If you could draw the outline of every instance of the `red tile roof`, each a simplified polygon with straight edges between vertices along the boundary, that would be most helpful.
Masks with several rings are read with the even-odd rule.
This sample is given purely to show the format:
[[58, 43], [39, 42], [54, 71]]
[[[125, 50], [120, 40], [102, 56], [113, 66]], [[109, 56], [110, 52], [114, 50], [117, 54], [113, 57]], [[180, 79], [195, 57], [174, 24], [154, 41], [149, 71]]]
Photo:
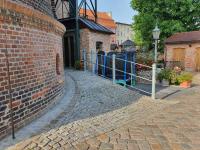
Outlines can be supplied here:
[[[98, 23], [110, 29], [116, 29], [116, 25], [114, 20], [113, 20], [111, 15], [108, 14], [110, 13], [104, 12], [98, 12]], [[95, 20], [93, 13], [89, 10], [87, 10], [87, 13], [88, 19]], [[80, 11], [80, 15], [83, 15], [84, 14], [84, 10], [82, 8]]]
[[165, 42], [167, 44], [174, 44], [189, 43], [193, 43], [200, 42], [200, 31], [193, 31], [191, 32], [187, 32], [177, 33], [166, 39]]

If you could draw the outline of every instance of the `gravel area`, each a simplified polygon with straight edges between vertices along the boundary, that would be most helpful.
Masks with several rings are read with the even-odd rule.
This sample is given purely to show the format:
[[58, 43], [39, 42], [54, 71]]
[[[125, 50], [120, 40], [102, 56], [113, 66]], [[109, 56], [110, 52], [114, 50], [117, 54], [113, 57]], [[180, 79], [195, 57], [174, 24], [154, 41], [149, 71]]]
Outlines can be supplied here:
[[61, 116], [55, 121], [56, 123], [51, 124], [51, 128], [58, 127], [64, 124], [69, 124], [67, 123], [73, 122], [77, 120], [84, 119], [97, 116], [101, 114], [121, 108], [139, 100], [143, 95], [135, 91], [132, 91], [128, 89], [121, 86], [112, 84], [112, 82], [106, 79], [99, 77], [88, 72], [83, 72], [71, 70], [67, 70], [67, 74], [69, 74], [77, 84], [76, 91], [76, 93], [72, 101], [76, 101], [74, 106], [72, 110], [68, 113], [63, 112]]

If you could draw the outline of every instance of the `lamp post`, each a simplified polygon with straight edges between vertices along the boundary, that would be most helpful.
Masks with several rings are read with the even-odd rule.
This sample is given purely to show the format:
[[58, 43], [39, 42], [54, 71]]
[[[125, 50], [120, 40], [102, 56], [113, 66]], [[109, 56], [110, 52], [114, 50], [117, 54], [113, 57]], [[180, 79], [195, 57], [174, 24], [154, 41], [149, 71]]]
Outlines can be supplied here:
[[156, 98], [156, 69], [157, 71], [156, 67], [157, 69], [156, 63], [157, 65], [157, 56], [158, 46], [158, 42], [160, 34], [160, 30], [156, 24], [155, 30], [154, 28], [153, 33], [153, 37], [155, 41], [155, 49], [154, 60], [154, 64], [152, 66], [152, 99], [155, 100]]
[[158, 42], [160, 35], [160, 30], [156, 24], [155, 30], [154, 28], [153, 33], [153, 38], [155, 41], [155, 49], [154, 58], [154, 62], [157, 63], [157, 56], [158, 46]]

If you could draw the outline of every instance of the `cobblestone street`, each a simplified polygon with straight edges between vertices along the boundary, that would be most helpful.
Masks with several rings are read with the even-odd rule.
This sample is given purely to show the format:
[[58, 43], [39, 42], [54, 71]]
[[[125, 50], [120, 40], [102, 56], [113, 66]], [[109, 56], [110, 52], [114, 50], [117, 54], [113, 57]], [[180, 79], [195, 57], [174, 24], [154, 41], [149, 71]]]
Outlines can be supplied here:
[[84, 72], [73, 71], [69, 71], [69, 75], [74, 79], [76, 85], [75, 94], [73, 98], [73, 104], [71, 109], [64, 111], [53, 121], [38, 132], [36, 136], [27, 139], [15, 145], [7, 148], [11, 150], [29, 150], [36, 149], [46, 150], [50, 149], [61, 150], [122, 150], [200, 150], [200, 101], [199, 86], [194, 87], [183, 91], [172, 97], [165, 100], [158, 100], [154, 101], [149, 98], [120, 86], [114, 85], [109, 81]]

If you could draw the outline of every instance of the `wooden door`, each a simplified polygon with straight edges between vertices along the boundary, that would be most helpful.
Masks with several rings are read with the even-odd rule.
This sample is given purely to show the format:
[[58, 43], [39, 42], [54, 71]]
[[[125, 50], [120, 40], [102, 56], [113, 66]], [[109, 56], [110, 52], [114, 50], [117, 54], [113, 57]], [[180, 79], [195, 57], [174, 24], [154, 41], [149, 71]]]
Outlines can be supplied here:
[[200, 47], [196, 49], [195, 60], [195, 70], [199, 72], [200, 72]]
[[178, 62], [180, 62], [181, 67], [183, 67], [184, 69], [185, 65], [185, 56], [186, 52], [185, 48], [174, 48], [173, 51], [173, 61]]

